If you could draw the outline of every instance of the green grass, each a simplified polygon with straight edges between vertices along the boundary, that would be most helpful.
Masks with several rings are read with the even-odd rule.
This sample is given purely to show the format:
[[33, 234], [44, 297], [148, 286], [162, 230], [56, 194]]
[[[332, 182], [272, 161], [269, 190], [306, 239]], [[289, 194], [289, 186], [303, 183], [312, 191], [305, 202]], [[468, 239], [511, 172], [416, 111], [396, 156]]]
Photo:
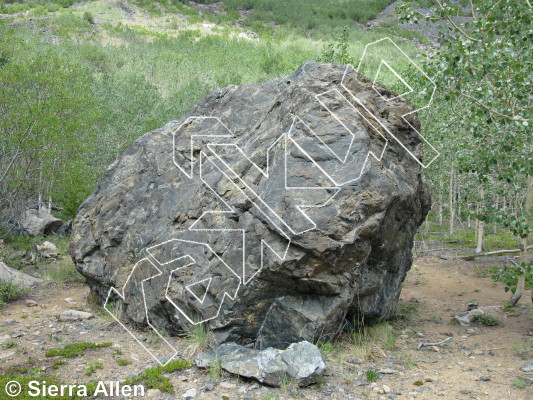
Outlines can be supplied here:
[[13, 348], [17, 346], [17, 343], [15, 341], [9, 340], [0, 345], [0, 348], [3, 349], [9, 349]]
[[518, 378], [512, 382], [512, 385], [517, 388], [521, 389], [525, 388], [527, 382], [523, 379], [522, 378]]
[[174, 389], [169, 378], [163, 375], [165, 373], [170, 373], [182, 369], [190, 368], [193, 365], [189, 362], [184, 360], [174, 360], [163, 366], [161, 366], [145, 370], [145, 371], [136, 377], [130, 378], [123, 382], [123, 385], [131, 385], [142, 382], [147, 389], [158, 389], [170, 393], [174, 393]]
[[333, 343], [329, 342], [319, 342], [318, 345], [319, 348], [324, 357], [328, 357], [328, 356], [336, 351], [335, 345]]
[[55, 369], [59, 369], [61, 365], [63, 365], [67, 364], [67, 361], [63, 360], [54, 360], [53, 365], [52, 363], [52, 368]]
[[78, 342], [66, 344], [63, 348], [55, 349], [49, 349], [45, 354], [46, 357], [53, 357], [60, 356], [68, 358], [72, 358], [84, 355], [87, 349], [93, 349], [107, 347], [111, 346], [113, 344], [110, 342], [100, 343], [100, 344], [88, 342]]
[[73, 261], [69, 258], [63, 258], [47, 266], [45, 270], [43, 275], [45, 279], [52, 281], [65, 283], [74, 282], [85, 282], [85, 277], [78, 272], [74, 265]]
[[28, 292], [28, 290], [24, 289], [13, 283], [9, 281], [4, 281], [0, 280], [0, 308], [7, 303], [18, 299], [24, 296], [24, 294]]
[[[394, 0], [358, 0], [338, 1], [306, 0], [277, 1], [271, 0], [225, 0], [224, 4], [228, 10], [253, 10], [250, 16], [251, 20], [274, 23], [278, 25], [292, 25], [304, 29], [314, 29], [318, 27], [334, 27], [341, 23], [351, 23], [355, 22], [364, 23], [372, 19]], [[211, 3], [215, 0], [200, 0], [201, 3]]]
[[372, 370], [368, 370], [365, 372], [366, 380], [369, 382], [376, 382], [378, 379], [379, 381], [379, 375], [376, 371]]
[[488, 326], [496, 326], [500, 325], [500, 321], [495, 317], [489, 314], [484, 313], [486, 314], [483, 314], [477, 315], [473, 317], [473, 321], [480, 323], [481, 325]]
[[197, 325], [192, 325], [187, 333], [187, 337], [183, 341], [188, 344], [190, 353], [194, 353], [207, 347], [209, 341], [209, 337], [205, 325], [201, 324]]
[[96, 361], [88, 363], [88, 367], [86, 368], [85, 375], [88, 376], [92, 376], [97, 369], [103, 369], [103, 365], [100, 361], [96, 360]]
[[[2, 64], [0, 79], [15, 82], [17, 87], [34, 87], [37, 77], [45, 75], [52, 77], [44, 90], [48, 93], [69, 93], [64, 106], [73, 109], [71, 117], [62, 119], [76, 128], [71, 132], [74, 137], [83, 138], [73, 159], [67, 162], [68, 167], [44, 171], [42, 176], [54, 176], [53, 200], [63, 206], [62, 217], [69, 218], [75, 214], [80, 203], [93, 189], [99, 177], [116, 156], [143, 134], [179, 118], [211, 90], [229, 85], [266, 81], [292, 72], [305, 61], [319, 59], [322, 47], [335, 39], [344, 25], [349, 25], [347, 53], [357, 60], [366, 44], [381, 38], [384, 32], [369, 32], [354, 25], [354, 21], [364, 22], [383, 9], [391, 0], [312, 1], [228, 0], [225, 4], [226, 14], [220, 16], [204, 13], [176, 1], [141, 1], [135, 2], [150, 12], [154, 18], [142, 17], [142, 21], [131, 24], [125, 20], [124, 13], [116, 4], [97, 0], [79, 7], [66, 8], [72, 0], [13, 2], [2, 5], [3, 12], [10, 13], [32, 9], [31, 15], [19, 14], [11, 18], [16, 24], [0, 21], [0, 57]], [[407, 63], [392, 51], [383, 48], [383, 54], [395, 69], [401, 71]], [[6, 127], [17, 127], [20, 122], [20, 113], [8, 110], [3, 116]], [[240, 17], [236, 9], [254, 9], [244, 29], [234, 24]], [[257, 33], [259, 41], [236, 40], [236, 34], [251, 29]], [[72, 79], [62, 80], [57, 70], [76, 71], [76, 80], [84, 84], [72, 85]], [[77, 279], [72, 269], [65, 277], [62, 268], [58, 273], [57, 281]], [[419, 52], [412, 44], [399, 43], [410, 56]], [[208, 33], [200, 24], [205, 21], [214, 21], [219, 24]], [[27, 249], [41, 238], [34, 238], [18, 245]], [[87, 104], [82, 113], [74, 110], [81, 99]], [[374, 55], [370, 68], [374, 68], [382, 58]], [[12, 98], [9, 93], [0, 88], [0, 98]], [[188, 21], [180, 22], [172, 12], [184, 15]], [[79, 170], [70, 167], [75, 164], [92, 167]], [[53, 61], [49, 75], [42, 70]], [[52, 44], [50, 35], [57, 35], [57, 43]], [[281, 24], [275, 30], [270, 23]]]
[[[426, 229], [425, 224], [421, 226], [416, 235], [416, 240], [443, 242], [446, 247], [452, 248], [456, 247], [467, 248], [475, 248], [477, 244], [475, 234], [474, 223], [472, 223], [472, 228], [469, 229], [458, 224], [452, 236], [449, 233], [449, 226], [446, 222], [441, 226], [434, 222], [429, 225], [429, 233]], [[484, 246], [487, 251], [501, 249], [509, 249], [518, 248], [517, 241], [510, 232], [499, 227], [496, 228], [496, 234], [492, 225], [485, 225]], [[435, 218], [430, 216], [430, 221]]]
[[342, 338], [336, 345], [340, 350], [336, 353], [338, 357], [343, 358], [350, 356], [355, 356], [365, 361], [371, 361], [379, 358], [386, 357], [385, 350], [393, 350], [396, 346], [396, 336], [395, 329], [389, 322], [382, 322], [368, 326], [356, 322], [350, 326], [345, 334]]
[[126, 366], [132, 363], [132, 361], [131, 360], [123, 359], [117, 359], [116, 362], [119, 366]]
[[207, 374], [211, 377], [215, 379], [221, 379], [223, 374], [223, 370], [221, 365], [221, 361], [218, 357], [213, 360], [213, 361], [209, 363], [207, 370]]
[[77, 2], [77, 0], [34, 0], [30, 1], [18, 0], [5, 0], [0, 5], [0, 12], [8, 14], [17, 13], [32, 10], [38, 15], [45, 14], [49, 12], [53, 12], [57, 11], [63, 7], [68, 7]]

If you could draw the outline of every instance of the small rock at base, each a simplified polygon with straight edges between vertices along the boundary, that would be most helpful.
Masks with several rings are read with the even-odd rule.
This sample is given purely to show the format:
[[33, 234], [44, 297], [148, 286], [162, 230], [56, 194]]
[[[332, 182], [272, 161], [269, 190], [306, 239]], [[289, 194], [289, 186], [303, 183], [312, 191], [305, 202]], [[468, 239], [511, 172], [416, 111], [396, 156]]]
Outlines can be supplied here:
[[521, 371], [526, 372], [533, 372], [533, 362], [528, 362], [530, 363], [527, 363], [520, 368]]
[[189, 389], [181, 396], [185, 399], [188, 400], [193, 399], [196, 395], [197, 394], [196, 389], [192, 388], [190, 389]]
[[478, 379], [481, 381], [490, 381], [491, 379], [491, 377], [489, 376], [482, 376]]
[[89, 319], [94, 317], [94, 315], [90, 313], [81, 311], [73, 310], [69, 309], [71, 310], [66, 310], [59, 316], [59, 320], [64, 322], [71, 321], [76, 321]]
[[384, 374], [395, 374], [396, 372], [396, 370], [388, 368], [383, 368], [385, 369], [381, 369], [377, 372]]
[[34, 307], [38, 306], [38, 303], [32, 300], [26, 300], [26, 306], [29, 307]]

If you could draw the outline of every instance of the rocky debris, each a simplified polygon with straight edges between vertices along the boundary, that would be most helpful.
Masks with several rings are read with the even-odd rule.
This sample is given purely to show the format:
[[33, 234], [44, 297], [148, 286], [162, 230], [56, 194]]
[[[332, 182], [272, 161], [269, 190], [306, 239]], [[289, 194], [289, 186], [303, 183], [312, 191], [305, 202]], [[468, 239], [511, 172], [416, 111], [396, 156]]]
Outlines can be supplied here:
[[44, 241], [41, 245], [37, 245], [36, 248], [39, 253], [44, 256], [47, 257], [57, 256], [59, 253], [57, 246], [53, 243], [48, 241]]
[[531, 362], [524, 364], [520, 369], [521, 371], [526, 372], [533, 372], [533, 362]]
[[189, 389], [181, 396], [186, 400], [191, 400], [195, 398], [197, 394], [196, 389], [192, 388], [190, 389]]
[[63, 224], [63, 222], [49, 213], [45, 207], [41, 207], [39, 210], [33, 209], [28, 210], [23, 213], [19, 222], [22, 228], [31, 236], [40, 235], [48, 235], [57, 231]]
[[0, 261], [0, 281], [9, 281], [18, 286], [22, 288], [28, 289], [36, 286], [42, 283], [44, 280], [29, 275], [14, 269], [7, 266], [4, 262]]
[[453, 318], [457, 321], [463, 326], [469, 326], [472, 322], [474, 318], [476, 316], [484, 314], [483, 310], [476, 308], [474, 308], [469, 311], [459, 314], [453, 316]]
[[77, 302], [73, 299], [68, 297], [64, 299], [64, 301], [71, 305], [77, 304], [75, 303]]
[[95, 317], [92, 313], [75, 310], [70, 309], [62, 312], [59, 316], [59, 320], [64, 322], [77, 321], [90, 319]]
[[281, 381], [285, 376], [292, 380], [300, 386], [305, 386], [316, 382], [316, 377], [322, 375], [326, 366], [319, 349], [314, 345], [306, 341], [292, 344], [285, 350], [270, 348], [261, 351], [244, 347], [234, 343], [230, 343], [219, 345], [213, 353], [201, 353], [197, 356], [195, 361], [198, 367], [205, 368], [215, 361], [220, 362], [221, 368], [231, 373], [247, 378], [252, 378], [262, 383], [272, 386], [279, 387]]
[[[153, 326], [175, 335], [204, 320], [217, 343], [253, 344], [260, 349], [271, 347], [282, 349], [294, 342], [333, 339], [340, 331], [346, 316], [371, 322], [394, 314], [405, 275], [411, 266], [413, 238], [431, 205], [416, 157], [421, 158], [422, 139], [409, 125], [420, 127], [410, 103], [345, 66], [308, 62], [292, 74], [268, 82], [216, 89], [185, 116], [141, 137], [107, 170], [94, 193], [83, 203], [73, 224], [71, 252], [77, 268], [87, 279], [93, 291], [105, 301], [111, 286], [124, 291], [126, 298], [111, 297], [126, 322], [138, 327], [146, 326], [147, 313]], [[194, 140], [191, 160], [191, 138], [208, 133], [216, 137], [205, 140], [227, 144], [215, 148]], [[367, 122], [373, 117], [355, 101], [352, 92], [383, 125]], [[285, 190], [285, 164], [290, 172], [287, 183], [299, 190]], [[211, 210], [226, 210], [228, 206], [233, 213], [213, 214]], [[306, 218], [298, 208], [303, 204], [317, 207], [305, 209]], [[145, 249], [151, 247], [152, 256], [142, 260]], [[383, 155], [381, 161], [368, 156], [369, 152]], [[346, 162], [339, 162], [339, 154], [346, 152]], [[189, 119], [198, 116], [212, 116], [217, 118]], [[196, 264], [182, 265], [191, 258]], [[228, 137], [227, 125], [235, 137]], [[291, 131], [291, 140], [282, 135]], [[154, 273], [155, 263], [162, 274]], [[247, 257], [243, 266], [243, 246]], [[262, 173], [268, 166], [270, 174]]]
[[72, 226], [72, 220], [69, 220], [61, 225], [61, 226], [57, 231], [56, 233], [61, 236], [68, 236], [71, 234]]
[[38, 306], [38, 303], [36, 301], [32, 300], [26, 300], [26, 306], [29, 307], [34, 307]]
[[384, 374], [395, 374], [396, 372], [396, 370], [389, 368], [385, 368], [378, 370], [379, 373]]

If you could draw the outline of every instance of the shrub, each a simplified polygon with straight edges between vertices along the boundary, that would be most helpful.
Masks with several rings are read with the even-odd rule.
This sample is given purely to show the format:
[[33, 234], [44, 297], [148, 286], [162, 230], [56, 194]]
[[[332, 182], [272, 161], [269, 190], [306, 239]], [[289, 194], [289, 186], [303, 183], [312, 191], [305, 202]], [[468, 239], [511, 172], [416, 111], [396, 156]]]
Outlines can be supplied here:
[[4, 306], [8, 302], [16, 300], [22, 297], [28, 290], [24, 289], [13, 283], [9, 281], [4, 281], [0, 280], [0, 307]]

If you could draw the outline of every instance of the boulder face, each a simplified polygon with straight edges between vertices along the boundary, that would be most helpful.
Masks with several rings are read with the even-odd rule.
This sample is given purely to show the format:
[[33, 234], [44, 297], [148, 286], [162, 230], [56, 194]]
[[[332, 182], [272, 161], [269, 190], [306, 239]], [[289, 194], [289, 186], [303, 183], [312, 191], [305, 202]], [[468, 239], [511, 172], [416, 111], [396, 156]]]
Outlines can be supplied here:
[[141, 137], [110, 166], [95, 191], [82, 205], [72, 227], [71, 253], [78, 269], [103, 301], [113, 302], [126, 322], [137, 327], [149, 326], [174, 334], [204, 322], [218, 343], [233, 342], [261, 349], [272, 347], [284, 350], [290, 343], [331, 339], [338, 333], [347, 318], [372, 321], [394, 315], [403, 280], [412, 263], [413, 236], [429, 210], [430, 200], [421, 176], [421, 136], [411, 127], [420, 127], [415, 114], [411, 105], [388, 89], [343, 66], [308, 62], [290, 75], [262, 83], [216, 89], [181, 119]]

